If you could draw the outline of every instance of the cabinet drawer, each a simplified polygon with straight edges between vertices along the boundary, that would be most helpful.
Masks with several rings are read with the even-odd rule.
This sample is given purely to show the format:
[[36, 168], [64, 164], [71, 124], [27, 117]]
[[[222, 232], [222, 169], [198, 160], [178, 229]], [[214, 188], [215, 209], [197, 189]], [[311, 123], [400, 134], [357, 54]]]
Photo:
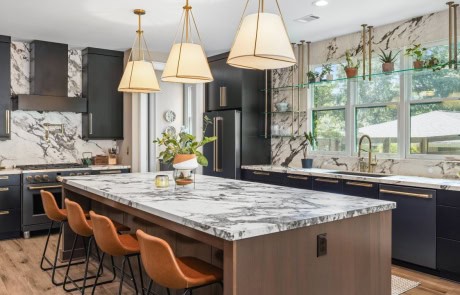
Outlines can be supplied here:
[[312, 189], [312, 176], [287, 174], [285, 177], [284, 185], [288, 186], [289, 187], [305, 189]]
[[106, 170], [92, 170], [91, 173], [93, 175], [99, 175], [99, 174], [103, 175], [112, 174], [116, 174], [129, 173], [130, 171], [130, 169], [110, 169]]
[[460, 191], [456, 191], [438, 190], [437, 193], [438, 197], [437, 202], [438, 205], [442, 205], [460, 208]]
[[460, 242], [441, 238], [437, 238], [437, 269], [450, 272], [457, 274], [460, 274]]
[[263, 171], [245, 170], [242, 170], [242, 179], [245, 180], [258, 182], [270, 184], [283, 185], [284, 183], [284, 174], [280, 173]]
[[0, 173], [0, 187], [5, 186], [19, 186], [20, 184], [20, 174], [6, 175], [1, 175]]
[[370, 198], [378, 199], [379, 197], [379, 185], [374, 183], [360, 181], [344, 180], [343, 189], [343, 193], [347, 195]]
[[4, 209], [21, 208], [21, 202], [20, 187], [18, 186], [11, 186], [7, 187], [0, 187], [0, 210]]
[[437, 206], [437, 236], [440, 237], [460, 241], [460, 208], [451, 207], [443, 206]]
[[20, 231], [21, 219], [21, 209], [11, 209], [9, 210], [0, 210], [0, 237], [5, 234], [13, 232], [18, 232]]
[[315, 177], [314, 179], [313, 177], [313, 190], [315, 190], [334, 193], [342, 193], [343, 191], [343, 184], [342, 180], [338, 179], [328, 178], [319, 177]]

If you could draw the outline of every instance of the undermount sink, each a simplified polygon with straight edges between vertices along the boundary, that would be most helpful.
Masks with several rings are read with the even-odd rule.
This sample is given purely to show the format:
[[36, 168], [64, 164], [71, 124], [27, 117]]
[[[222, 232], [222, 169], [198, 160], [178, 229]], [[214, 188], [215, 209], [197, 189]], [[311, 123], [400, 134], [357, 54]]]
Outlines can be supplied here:
[[377, 174], [365, 172], [357, 172], [341, 171], [337, 171], [335, 172], [331, 172], [331, 174], [351, 175], [356, 176], [361, 176], [379, 178], [387, 177], [390, 175], [381, 174]]

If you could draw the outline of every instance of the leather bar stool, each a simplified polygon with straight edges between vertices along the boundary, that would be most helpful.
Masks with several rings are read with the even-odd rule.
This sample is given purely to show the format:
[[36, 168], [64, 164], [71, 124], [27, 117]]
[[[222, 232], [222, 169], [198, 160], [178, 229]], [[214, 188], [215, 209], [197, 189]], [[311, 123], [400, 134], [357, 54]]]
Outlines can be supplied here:
[[139, 242], [141, 257], [146, 272], [151, 279], [148, 286], [147, 295], [151, 294], [152, 281], [154, 281], [160, 285], [167, 288], [168, 295], [170, 295], [170, 289], [185, 289], [183, 295], [191, 295], [194, 289], [218, 283], [222, 286], [223, 275], [223, 271], [219, 268], [197, 258], [191, 257], [176, 257], [173, 252], [169, 244], [165, 241], [159, 238], [147, 234], [141, 230], [137, 230], [136, 234]]
[[[125, 274], [125, 266], [127, 262], [131, 274], [130, 276], [134, 284], [136, 294], [143, 294], [143, 284], [142, 269], [140, 259], [139, 245], [135, 235], [131, 234], [118, 234], [112, 221], [108, 218], [102, 215], [98, 215], [94, 211], [90, 211], [90, 217], [92, 222], [93, 232], [97, 245], [103, 252], [99, 265], [92, 293], [94, 294], [102, 267], [105, 254], [107, 254], [112, 257], [123, 257], [121, 269], [119, 292], [121, 295]], [[134, 274], [133, 269], [131, 265], [130, 258], [135, 256], [137, 259], [141, 283], [140, 289], [137, 285]]]
[[[68, 223], [70, 227], [75, 234], [69, 262], [64, 280], [63, 289], [68, 292], [72, 292], [78, 290], [84, 295], [86, 287], [93, 287], [93, 284], [87, 285], [87, 280], [95, 278], [96, 276], [88, 276], [88, 270], [92, 246], [94, 246], [99, 262], [100, 258], [98, 247], [93, 242], [94, 238], [93, 234], [92, 221], [86, 219], [84, 212], [79, 204], [68, 199], [65, 199]], [[85, 269], [83, 277], [78, 279], [72, 279], [69, 275], [70, 267], [73, 260], [74, 253], [76, 246], [79, 237], [80, 237], [85, 248], [86, 257], [85, 260]], [[117, 231], [118, 232], [131, 230], [130, 228], [116, 222], [113, 222]], [[112, 260], [113, 278], [102, 282], [99, 282], [98, 285], [109, 283], [114, 281], [116, 272], [114, 267], [113, 258]], [[70, 289], [66, 287], [70, 283], [74, 284], [74, 288]], [[84, 281], [81, 287], [76, 284], [80, 281]], [[86, 244], [85, 238], [88, 240]]]
[[[56, 269], [66, 267], [68, 266], [68, 263], [57, 265], [58, 255], [64, 225], [67, 221], [67, 209], [60, 209], [53, 194], [47, 191], [41, 190], [40, 192], [44, 210], [46, 215], [51, 221], [51, 223], [46, 241], [41, 260], [40, 267], [43, 271], [47, 271], [52, 270], [51, 280], [54, 285], [59, 286], [63, 284], [63, 282], [56, 282], [55, 277]], [[59, 224], [59, 232], [55, 254], [54, 258], [52, 263], [46, 255], [50, 239], [51, 233], [55, 223]], [[45, 267], [44, 264], [45, 260], [51, 267]], [[74, 264], [75, 265], [84, 263], [83, 262], [79, 262]]]

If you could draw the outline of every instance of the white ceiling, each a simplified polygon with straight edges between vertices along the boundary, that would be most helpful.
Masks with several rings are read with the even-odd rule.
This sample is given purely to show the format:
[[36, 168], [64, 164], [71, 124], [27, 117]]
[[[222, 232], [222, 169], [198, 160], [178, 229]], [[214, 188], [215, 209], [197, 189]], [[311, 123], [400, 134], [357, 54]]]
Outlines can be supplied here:
[[[0, 0], [0, 34], [12, 36], [16, 40], [42, 40], [65, 43], [75, 48], [95, 47], [118, 50], [130, 48], [134, 39], [138, 20], [132, 13], [132, 9], [139, 8], [147, 9], [147, 15], [143, 19], [145, 35], [151, 51], [168, 52], [174, 38], [185, 0], [8, 0]], [[279, 0], [291, 40], [296, 42], [300, 40], [315, 41], [358, 31], [363, 23], [376, 26], [390, 23], [446, 9], [445, 0], [329, 0], [329, 5], [325, 7], [317, 7], [312, 5], [313, 0]], [[212, 54], [227, 51], [230, 47], [242, 13], [246, 0], [190, 0], [207, 53]], [[318, 15], [321, 19], [305, 24], [293, 21], [308, 14]], [[266, 10], [274, 11], [276, 0], [266, 0]], [[249, 11], [255, 12], [258, 0], [250, 0]]]

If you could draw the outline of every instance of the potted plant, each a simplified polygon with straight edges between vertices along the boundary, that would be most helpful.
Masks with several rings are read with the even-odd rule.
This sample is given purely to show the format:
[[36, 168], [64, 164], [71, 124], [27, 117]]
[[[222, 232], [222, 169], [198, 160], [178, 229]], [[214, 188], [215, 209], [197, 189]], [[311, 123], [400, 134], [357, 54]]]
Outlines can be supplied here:
[[197, 141], [195, 136], [183, 131], [177, 135], [164, 132], [161, 138], [158, 138], [153, 142], [164, 147], [164, 150], [160, 152], [159, 157], [164, 163], [172, 163], [174, 168], [178, 171], [178, 177], [174, 177], [178, 185], [184, 185], [192, 183], [191, 175], [191, 171], [197, 168], [199, 165], [204, 166], [208, 166], [208, 160], [198, 149], [206, 144], [215, 141], [218, 137], [208, 137], [204, 136], [206, 130], [208, 125], [212, 124], [211, 120], [206, 115], [204, 118], [203, 137], [202, 141]]
[[359, 60], [355, 63], [354, 63], [352, 58], [350, 52], [347, 50], [345, 54], [346, 58], [346, 63], [345, 65], [341, 65], [343, 66], [346, 73], [347, 78], [352, 78], [357, 76], [358, 74], [358, 69], [360, 65], [360, 61]]
[[393, 51], [389, 51], [389, 53], [386, 53], [381, 49], [380, 48], [381, 54], [378, 55], [382, 64], [382, 71], [385, 72], [390, 72], [394, 71], [394, 63], [399, 53], [399, 52], [393, 55]]
[[307, 74], [308, 81], [309, 83], [313, 83], [317, 82], [318, 74], [318, 73], [311, 71], [310, 70]]
[[332, 74], [332, 65], [330, 64], [326, 64], [322, 66], [322, 74], [323, 78], [325, 75], [326, 79], [326, 80], [330, 81], [334, 79], [334, 78]]
[[422, 59], [424, 54], [427, 50], [427, 49], [423, 47], [422, 49], [421, 44], [416, 44], [411, 47], [406, 49], [405, 54], [407, 56], [409, 56], [413, 58], [414, 59], [413, 64], [414, 69], [422, 69], [424, 65], [424, 61]]
[[313, 159], [311, 158], [307, 158], [308, 154], [308, 147], [311, 146], [313, 147], [316, 143], [316, 139], [312, 133], [313, 132], [305, 132], [303, 137], [305, 138], [301, 144], [301, 145], [303, 149], [303, 159], [301, 159], [302, 164], [302, 168], [312, 168], [313, 166]]

